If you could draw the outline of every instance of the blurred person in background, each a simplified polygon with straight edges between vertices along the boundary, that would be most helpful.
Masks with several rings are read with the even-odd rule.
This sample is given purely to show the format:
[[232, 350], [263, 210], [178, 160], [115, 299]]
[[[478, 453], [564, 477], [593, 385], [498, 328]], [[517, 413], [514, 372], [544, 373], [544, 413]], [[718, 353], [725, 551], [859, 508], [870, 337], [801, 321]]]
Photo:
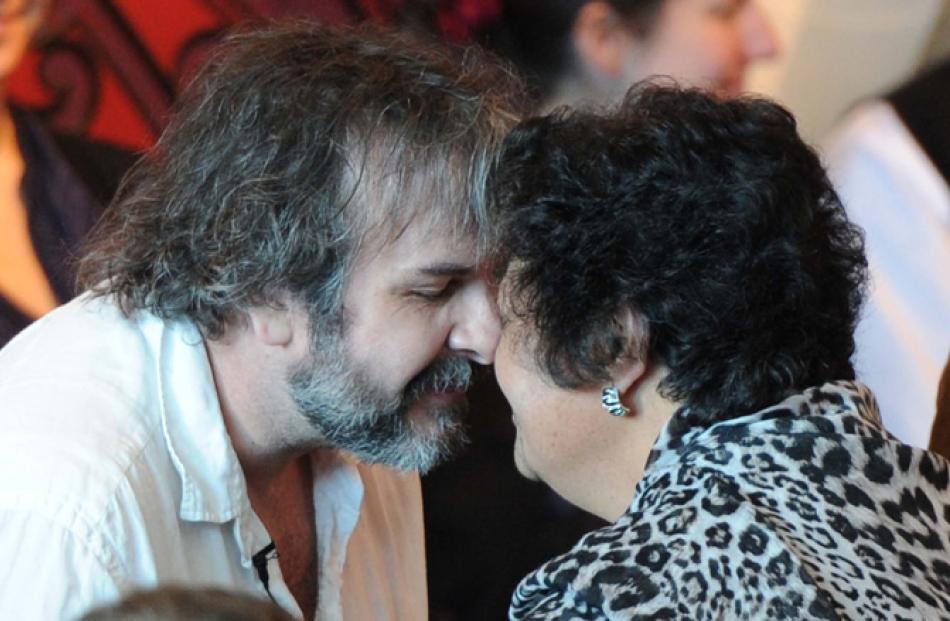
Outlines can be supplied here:
[[31, 322], [74, 295], [74, 254], [110, 199], [122, 175], [132, 161], [132, 155], [112, 146], [46, 130], [33, 115], [6, 100], [5, 82], [20, 61], [49, 8], [49, 0], [3, 0], [0, 4], [0, 347]]
[[948, 358], [938, 385], [935, 422], [930, 441], [930, 449], [950, 460], [950, 354]]
[[[824, 146], [830, 173], [851, 218], [865, 230], [871, 275], [869, 302], [855, 335], [857, 346], [855, 365], [859, 377], [873, 390], [880, 403], [886, 425], [901, 440], [917, 447], [929, 447], [933, 430], [939, 378], [950, 353], [950, 59], [945, 59], [884, 97], [861, 103], [841, 120]], [[938, 435], [950, 437], [946, 429]]]
[[656, 75], [670, 76], [682, 85], [708, 89], [725, 96], [737, 95], [743, 88], [745, 70], [751, 62], [772, 58], [778, 53], [779, 44], [769, 23], [753, 0], [503, 0], [501, 20], [483, 36], [487, 46], [516, 63], [528, 79], [540, 108], [547, 109], [560, 105], [594, 104], [601, 105], [618, 100], [634, 82]]
[[[477, 4], [481, 10], [472, 12], [474, 38], [516, 65], [530, 83], [533, 107], [545, 109], [562, 104], [607, 104], [621, 97], [634, 81], [655, 74], [668, 75], [685, 84], [708, 88], [726, 97], [742, 91], [744, 72], [750, 63], [776, 56], [780, 45], [755, 0], [504, 0], [493, 8], [484, 4], [457, 2], [456, 18]], [[471, 446], [454, 460], [438, 468], [422, 479], [425, 498], [430, 598], [433, 620], [500, 618], [506, 610], [513, 584], [540, 561], [568, 548], [579, 535], [603, 523], [599, 519], [563, 502], [547, 489], [524, 480], [513, 468], [510, 449], [514, 436], [509, 409], [492, 376], [478, 380], [471, 393], [472, 415], [469, 419]], [[491, 575], [492, 580], [470, 578]]]

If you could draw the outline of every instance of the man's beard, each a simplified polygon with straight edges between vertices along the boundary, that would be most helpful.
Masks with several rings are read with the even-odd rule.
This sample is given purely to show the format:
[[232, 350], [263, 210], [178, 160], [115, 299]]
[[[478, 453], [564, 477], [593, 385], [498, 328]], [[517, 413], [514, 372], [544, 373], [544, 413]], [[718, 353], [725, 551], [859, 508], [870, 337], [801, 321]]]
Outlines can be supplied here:
[[424, 406], [426, 411], [410, 413], [410, 409], [424, 396], [439, 392], [467, 391], [472, 373], [471, 363], [464, 357], [456, 356], [437, 359], [415, 376], [400, 394], [392, 395], [373, 383], [364, 369], [349, 362], [341, 337], [326, 336], [315, 342], [312, 354], [292, 372], [288, 381], [290, 392], [299, 410], [330, 446], [350, 452], [364, 463], [384, 464], [400, 470], [416, 470], [424, 473], [451, 455], [466, 439], [461, 419], [467, 404], [463, 401], [453, 405], [431, 404]]

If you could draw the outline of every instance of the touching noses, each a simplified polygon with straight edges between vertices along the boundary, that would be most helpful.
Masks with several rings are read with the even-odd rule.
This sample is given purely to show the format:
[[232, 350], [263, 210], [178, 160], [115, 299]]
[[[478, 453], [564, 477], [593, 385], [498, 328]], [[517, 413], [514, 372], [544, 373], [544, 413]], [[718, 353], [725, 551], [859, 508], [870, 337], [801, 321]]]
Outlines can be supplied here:
[[748, 2], [741, 18], [741, 29], [744, 53], [748, 61], [767, 59], [777, 56], [780, 51], [780, 43], [772, 26], [759, 7], [753, 2]]
[[498, 311], [493, 292], [486, 282], [478, 281], [470, 284], [455, 312], [456, 313], [448, 340], [448, 346], [454, 353], [464, 355], [474, 362], [485, 365], [492, 364], [501, 333], [501, 326]]

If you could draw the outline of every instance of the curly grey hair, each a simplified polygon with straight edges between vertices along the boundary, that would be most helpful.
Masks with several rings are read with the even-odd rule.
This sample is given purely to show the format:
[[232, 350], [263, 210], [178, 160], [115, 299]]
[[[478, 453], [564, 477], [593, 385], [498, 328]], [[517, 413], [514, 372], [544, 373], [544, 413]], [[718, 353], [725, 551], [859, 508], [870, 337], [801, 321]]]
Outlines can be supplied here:
[[92, 235], [80, 264], [80, 284], [98, 295], [114, 295], [126, 315], [143, 308], [163, 318], [190, 318], [208, 338], [216, 338], [251, 306], [279, 306], [287, 293], [304, 304], [315, 318], [338, 316], [346, 273], [363, 241], [371, 232], [395, 237], [414, 218], [447, 226], [455, 235], [474, 235], [481, 253], [489, 245], [484, 183], [504, 135], [517, 119], [519, 86], [512, 74], [480, 52], [450, 50], [371, 28], [331, 28], [298, 22], [230, 35], [184, 93], [161, 138], [130, 172], [102, 223]]

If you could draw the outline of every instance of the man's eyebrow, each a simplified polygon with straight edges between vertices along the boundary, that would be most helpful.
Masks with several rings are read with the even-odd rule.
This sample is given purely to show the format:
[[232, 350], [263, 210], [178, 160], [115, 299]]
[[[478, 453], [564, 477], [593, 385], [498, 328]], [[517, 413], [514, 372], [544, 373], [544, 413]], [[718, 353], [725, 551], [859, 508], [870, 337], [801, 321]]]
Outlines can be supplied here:
[[439, 277], [462, 277], [470, 275], [476, 270], [474, 264], [451, 262], [440, 262], [420, 267], [416, 270], [420, 275]]

